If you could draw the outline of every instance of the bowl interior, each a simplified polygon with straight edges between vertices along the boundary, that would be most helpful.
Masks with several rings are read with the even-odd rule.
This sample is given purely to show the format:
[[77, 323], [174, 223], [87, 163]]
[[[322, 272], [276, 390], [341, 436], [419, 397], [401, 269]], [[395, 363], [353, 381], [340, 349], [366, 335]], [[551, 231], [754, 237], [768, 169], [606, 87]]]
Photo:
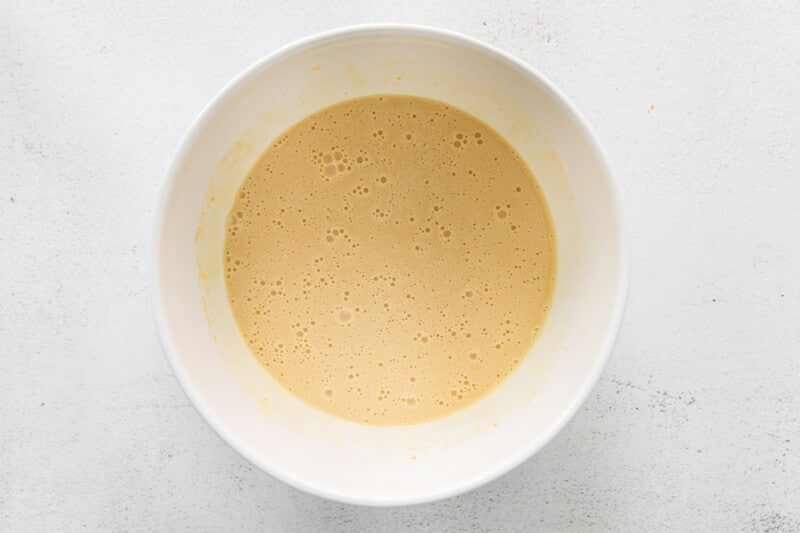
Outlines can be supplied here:
[[[370, 504], [412, 503], [450, 496], [500, 475], [535, 452], [560, 429], [588, 394], [604, 365], [619, 324], [625, 282], [625, 266], [615, 195], [605, 162], [581, 120], [548, 83], [507, 56], [460, 36], [425, 29], [377, 27], [328, 34], [277, 52], [239, 77], [204, 111], [187, 136], [169, 172], [156, 229], [156, 313], [168, 357], [191, 399], [222, 437], [258, 466], [298, 487], [333, 499]], [[253, 163], [276, 136], [310, 113], [347, 98], [376, 93], [400, 93], [440, 99], [466, 110], [499, 131], [522, 155], [537, 177], [551, 209], [558, 242], [558, 280], [550, 315], [530, 354], [506, 382], [470, 408], [428, 424], [391, 428], [366, 427], [333, 418], [301, 403], [272, 379], [253, 358], [239, 334], [227, 304], [221, 258], [225, 219], [236, 191]]]

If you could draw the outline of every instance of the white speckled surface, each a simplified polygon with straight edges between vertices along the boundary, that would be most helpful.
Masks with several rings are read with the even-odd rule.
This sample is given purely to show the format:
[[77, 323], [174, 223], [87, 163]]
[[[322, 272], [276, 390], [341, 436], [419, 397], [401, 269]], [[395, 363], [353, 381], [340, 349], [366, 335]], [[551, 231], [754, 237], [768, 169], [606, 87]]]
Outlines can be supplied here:
[[[344, 6], [318, 0], [294, 8], [285, 2], [227, 2], [205, 8], [192, 2], [57, 3], [9, 1], [0, 17], [0, 520], [0, 530], [406, 531], [543, 530], [800, 530], [800, 31], [800, 3], [789, 1], [759, 4], [723, 2], [622, 2], [615, 6], [590, 2], [456, 2], [447, 10], [412, 1]], [[565, 91], [596, 128], [621, 184], [634, 248], [631, 294], [621, 337], [603, 379], [577, 417], [537, 456], [495, 483], [449, 501], [409, 508], [379, 509], [342, 505], [305, 495], [255, 469], [221, 441], [188, 402], [163, 358], [150, 313], [147, 286], [151, 216], [161, 178], [182, 134], [205, 103], [240, 70], [282, 44], [325, 29], [369, 21], [418, 22], [458, 30], [500, 47], [535, 65]]]

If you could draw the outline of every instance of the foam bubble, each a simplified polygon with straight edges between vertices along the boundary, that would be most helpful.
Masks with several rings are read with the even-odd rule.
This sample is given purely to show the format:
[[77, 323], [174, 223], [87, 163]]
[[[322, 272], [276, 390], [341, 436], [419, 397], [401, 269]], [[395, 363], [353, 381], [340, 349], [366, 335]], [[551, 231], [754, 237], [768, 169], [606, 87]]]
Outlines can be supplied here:
[[337, 320], [342, 324], [347, 324], [351, 322], [353, 318], [353, 314], [348, 308], [343, 308], [338, 311], [337, 316]]

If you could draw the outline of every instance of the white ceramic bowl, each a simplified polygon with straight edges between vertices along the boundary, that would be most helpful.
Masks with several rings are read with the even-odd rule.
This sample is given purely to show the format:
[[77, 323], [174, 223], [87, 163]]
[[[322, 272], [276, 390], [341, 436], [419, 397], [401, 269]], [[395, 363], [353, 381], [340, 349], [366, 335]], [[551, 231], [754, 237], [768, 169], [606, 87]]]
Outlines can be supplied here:
[[[452, 32], [413, 26], [368, 25], [325, 33], [285, 47], [255, 64], [230, 83], [200, 114], [180, 146], [166, 176], [155, 223], [154, 310], [166, 354], [182, 386], [201, 414], [232, 447], [270, 474], [308, 492], [336, 500], [371, 505], [399, 505], [431, 501], [464, 492], [500, 476], [537, 452], [568, 422], [593, 388], [605, 365], [620, 325], [627, 290], [628, 254], [622, 230], [618, 195], [608, 166], [594, 135], [578, 112], [554, 86], [532, 68], [490, 46]], [[510, 378], [485, 398], [461, 412], [430, 423], [404, 427], [368, 427], [336, 419], [307, 406], [279, 386], [255, 361], [238, 333], [226, 300], [221, 258], [224, 221], [236, 190], [255, 160], [278, 134], [314, 111], [345, 99], [376, 93], [404, 93], [443, 100], [464, 109], [498, 130], [521, 154], [536, 175], [550, 206], [557, 235], [559, 270], [551, 313], [532, 351]]]

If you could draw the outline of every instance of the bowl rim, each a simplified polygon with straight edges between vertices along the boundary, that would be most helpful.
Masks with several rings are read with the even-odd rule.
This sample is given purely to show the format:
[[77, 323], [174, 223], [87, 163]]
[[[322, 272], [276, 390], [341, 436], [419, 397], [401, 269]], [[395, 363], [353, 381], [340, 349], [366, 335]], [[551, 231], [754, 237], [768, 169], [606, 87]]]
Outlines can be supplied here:
[[[396, 506], [426, 503], [449, 498], [472, 490], [504, 475], [534, 455], [553, 439], [576, 414], [598, 382], [609, 359], [621, 327], [629, 289], [630, 253], [619, 188], [598, 138], [584, 117], [572, 103], [553, 83], [537, 70], [523, 61], [489, 44], [455, 31], [415, 24], [378, 24], [352, 25], [315, 34], [283, 46], [254, 62], [224, 86], [200, 112], [184, 135], [173, 156], [161, 184], [152, 230], [151, 295], [152, 310], [164, 353], [178, 381], [192, 404], [214, 431], [238, 453], [270, 475], [296, 488], [320, 497], [345, 503], [375, 506]], [[588, 378], [566, 408], [549, 428], [527, 445], [492, 468], [476, 476], [421, 492], [411, 493], [393, 497], [377, 497], [361, 492], [343, 492], [334, 490], [285, 470], [242, 442], [212, 410], [191, 381], [179, 357], [173, 336], [167, 324], [160, 273], [162, 267], [161, 240], [167, 204], [175, 187], [179, 167], [202, 130], [235, 90], [245, 85], [252, 77], [271, 64], [307, 49], [332, 41], [359, 36], [386, 34], [432, 38], [478, 51], [522, 71], [541, 85], [573, 118], [579, 131], [596, 155], [608, 186], [613, 214], [617, 220], [619, 250], [616, 295], [609, 323]]]

